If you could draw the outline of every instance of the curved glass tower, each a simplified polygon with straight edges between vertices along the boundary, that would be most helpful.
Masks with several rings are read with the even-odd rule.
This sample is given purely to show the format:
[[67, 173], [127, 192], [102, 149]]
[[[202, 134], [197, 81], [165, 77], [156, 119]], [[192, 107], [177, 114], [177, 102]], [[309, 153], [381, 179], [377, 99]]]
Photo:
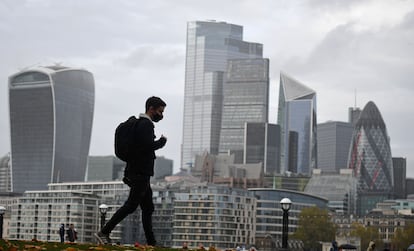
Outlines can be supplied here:
[[55, 66], [50, 67], [39, 67], [25, 70], [9, 77], [9, 100], [10, 116], [12, 188], [14, 192], [23, 192], [27, 190], [39, 190], [46, 189], [49, 182], [83, 181], [89, 152], [94, 106], [94, 80], [92, 74], [86, 70]]
[[358, 179], [357, 192], [358, 196], [357, 201], [357, 214], [361, 215], [365, 214], [375, 206], [375, 203], [391, 197], [393, 192], [393, 168], [389, 137], [387, 133], [386, 127], [378, 108], [371, 100], [363, 109], [359, 118], [356, 123], [352, 138], [351, 143], [348, 161], [348, 167], [353, 170], [354, 176]]

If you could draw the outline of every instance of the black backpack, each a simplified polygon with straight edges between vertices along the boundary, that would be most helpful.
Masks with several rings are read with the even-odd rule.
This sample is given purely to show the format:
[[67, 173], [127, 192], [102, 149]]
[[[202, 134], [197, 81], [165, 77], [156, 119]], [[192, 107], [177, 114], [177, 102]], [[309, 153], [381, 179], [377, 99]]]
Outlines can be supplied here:
[[138, 120], [135, 116], [132, 116], [127, 120], [123, 122], [118, 125], [115, 131], [115, 155], [121, 160], [126, 162], [130, 157], [133, 153], [134, 146], [132, 145], [134, 144], [133, 139], [133, 131], [136, 124]]

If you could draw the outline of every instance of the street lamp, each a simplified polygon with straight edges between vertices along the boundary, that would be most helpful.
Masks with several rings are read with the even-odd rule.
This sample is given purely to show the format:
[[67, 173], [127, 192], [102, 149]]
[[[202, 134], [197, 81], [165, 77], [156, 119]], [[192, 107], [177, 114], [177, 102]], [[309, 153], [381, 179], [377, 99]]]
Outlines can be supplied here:
[[288, 212], [290, 209], [292, 203], [290, 199], [288, 198], [283, 198], [280, 202], [283, 211], [282, 232], [282, 247], [285, 251], [288, 247]]
[[3, 239], [3, 216], [6, 210], [7, 209], [3, 206], [0, 206], [0, 239]]
[[99, 204], [99, 209], [101, 216], [101, 230], [105, 224], [105, 219], [108, 207], [106, 204], [101, 204], [100, 206]]

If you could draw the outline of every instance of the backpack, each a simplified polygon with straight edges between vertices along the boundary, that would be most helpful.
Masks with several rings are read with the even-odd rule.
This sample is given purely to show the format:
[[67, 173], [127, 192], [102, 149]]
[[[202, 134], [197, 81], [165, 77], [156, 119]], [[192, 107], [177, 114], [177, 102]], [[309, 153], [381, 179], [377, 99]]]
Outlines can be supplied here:
[[127, 162], [133, 152], [133, 132], [135, 125], [138, 120], [135, 116], [131, 116], [127, 120], [123, 122], [118, 125], [115, 131], [115, 155], [120, 159], [123, 161]]

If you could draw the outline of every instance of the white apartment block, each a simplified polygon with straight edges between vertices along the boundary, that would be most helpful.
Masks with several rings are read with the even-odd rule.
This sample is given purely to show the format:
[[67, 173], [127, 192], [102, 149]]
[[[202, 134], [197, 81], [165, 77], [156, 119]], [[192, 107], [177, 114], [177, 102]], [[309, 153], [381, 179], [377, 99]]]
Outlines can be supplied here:
[[78, 234], [78, 242], [92, 242], [92, 235], [97, 229], [97, 210], [99, 203], [99, 197], [91, 193], [86, 192], [62, 190], [63, 191], [30, 191], [26, 192], [19, 198], [17, 204], [12, 205], [12, 210], [9, 233], [9, 239], [29, 240], [34, 239], [42, 241], [60, 241], [59, 228], [62, 223], [66, 225], [70, 224], [74, 224]]
[[204, 185], [191, 188], [187, 191], [179, 192], [175, 192], [173, 227], [173, 247], [181, 247], [183, 242], [187, 242], [190, 247], [195, 247], [201, 244], [206, 247], [213, 246], [220, 248], [233, 248], [239, 244], [247, 245], [251, 245], [255, 243], [255, 237], [256, 225], [255, 221], [256, 215], [256, 199], [246, 190], [229, 188], [224, 186], [210, 185]]

